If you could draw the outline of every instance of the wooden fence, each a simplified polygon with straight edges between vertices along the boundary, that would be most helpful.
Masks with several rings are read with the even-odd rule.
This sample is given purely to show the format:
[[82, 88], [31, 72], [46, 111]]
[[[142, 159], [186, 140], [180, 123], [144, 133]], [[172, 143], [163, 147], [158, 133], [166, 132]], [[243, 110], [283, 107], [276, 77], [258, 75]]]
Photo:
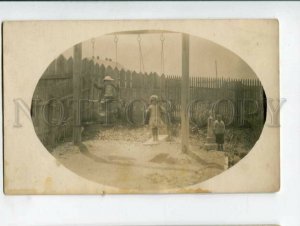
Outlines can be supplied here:
[[[247, 118], [257, 120], [254, 122], [263, 125], [265, 115], [264, 104], [264, 92], [261, 84], [258, 79], [244, 79], [191, 77], [189, 94], [191, 102], [190, 105], [190, 112], [191, 122], [195, 124], [205, 123], [209, 113], [209, 110], [213, 109], [215, 113], [221, 113], [226, 122], [232, 121], [234, 125], [242, 125]], [[51, 63], [45, 71], [37, 85], [33, 96], [32, 107], [32, 117], [36, 132], [39, 137], [45, 145], [52, 145], [68, 137], [72, 134], [72, 92], [73, 58], [66, 59], [62, 56], [60, 56]], [[140, 73], [123, 69], [119, 70], [110, 66], [99, 65], [90, 59], [82, 59], [82, 99], [87, 99], [100, 100], [100, 91], [94, 88], [93, 82], [99, 85], [103, 84], [103, 78], [108, 75], [115, 79], [115, 83], [119, 87], [118, 94], [125, 104], [137, 99], [148, 102], [150, 96], [154, 94], [158, 95], [162, 101], [166, 101], [171, 104], [171, 113], [174, 121], [180, 121], [181, 80], [181, 76], [163, 75], [159, 75], [156, 73]], [[83, 102], [81, 106], [81, 119], [83, 123], [93, 123], [92, 110], [99, 107], [97, 103], [93, 103]], [[62, 114], [62, 123], [56, 126], [54, 118], [59, 119]], [[257, 108], [257, 112], [252, 110]]]

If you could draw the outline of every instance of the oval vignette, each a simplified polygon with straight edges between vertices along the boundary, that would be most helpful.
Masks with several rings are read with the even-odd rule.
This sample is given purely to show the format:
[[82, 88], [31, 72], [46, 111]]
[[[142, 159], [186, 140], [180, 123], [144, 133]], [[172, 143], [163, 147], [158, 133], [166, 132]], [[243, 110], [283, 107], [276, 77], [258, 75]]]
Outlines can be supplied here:
[[[229, 50], [208, 40], [186, 34], [166, 31], [147, 31], [143, 30], [114, 33], [91, 39], [78, 44], [68, 49], [51, 62], [41, 77], [34, 91], [31, 108], [31, 114], [36, 134], [47, 150], [64, 166], [78, 175], [95, 182], [133, 193], [160, 193], [172, 189], [182, 188], [202, 182], [223, 172], [236, 164], [247, 155], [260, 137], [266, 119], [266, 97], [262, 86], [254, 71], [238, 56]], [[182, 117], [181, 108], [186, 109], [188, 118]]]

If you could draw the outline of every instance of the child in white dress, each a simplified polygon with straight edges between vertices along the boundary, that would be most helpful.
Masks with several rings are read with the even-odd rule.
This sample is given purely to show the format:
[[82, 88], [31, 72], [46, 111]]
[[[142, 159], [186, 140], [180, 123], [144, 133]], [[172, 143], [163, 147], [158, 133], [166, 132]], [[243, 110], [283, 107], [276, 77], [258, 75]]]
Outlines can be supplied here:
[[151, 128], [152, 132], [153, 141], [156, 142], [158, 141], [158, 131], [163, 125], [162, 117], [165, 111], [164, 110], [158, 103], [158, 98], [156, 95], [152, 95], [150, 98], [150, 105], [147, 109], [146, 114], [146, 124], [149, 124], [150, 128]]

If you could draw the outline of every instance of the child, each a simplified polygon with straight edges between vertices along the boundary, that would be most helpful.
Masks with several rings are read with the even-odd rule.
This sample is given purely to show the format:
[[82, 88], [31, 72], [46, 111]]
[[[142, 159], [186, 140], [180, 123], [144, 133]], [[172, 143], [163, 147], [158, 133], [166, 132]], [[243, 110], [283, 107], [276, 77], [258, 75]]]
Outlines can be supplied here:
[[150, 98], [150, 105], [147, 110], [146, 113], [146, 124], [150, 124], [149, 125], [152, 130], [152, 133], [153, 141], [156, 142], [158, 141], [158, 130], [163, 124], [162, 120], [162, 116], [164, 112], [164, 110], [158, 103], [158, 98], [156, 95], [152, 95]]
[[216, 138], [216, 142], [218, 146], [218, 151], [224, 151], [223, 144], [224, 146], [224, 139], [225, 129], [225, 125], [221, 118], [221, 115], [217, 115], [217, 119], [214, 123], [214, 133]]

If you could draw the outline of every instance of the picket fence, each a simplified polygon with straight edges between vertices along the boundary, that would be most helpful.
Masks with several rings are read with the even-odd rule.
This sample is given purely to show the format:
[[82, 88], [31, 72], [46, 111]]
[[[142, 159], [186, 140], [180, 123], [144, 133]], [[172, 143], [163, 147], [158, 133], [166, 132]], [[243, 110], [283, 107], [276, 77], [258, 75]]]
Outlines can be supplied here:
[[[222, 114], [225, 121], [233, 121], [233, 125], [237, 126], [241, 125], [248, 119], [254, 120], [255, 125], [263, 125], [265, 118], [265, 101], [263, 87], [258, 79], [245, 79], [217, 78], [197, 76], [198, 77], [190, 77], [190, 85], [189, 94], [191, 102], [190, 112], [191, 123], [195, 125], [202, 123], [206, 120], [211, 109], [216, 113]], [[32, 109], [32, 119], [37, 135], [44, 144], [52, 146], [66, 139], [71, 136], [73, 123], [72, 110], [72, 92], [73, 61], [72, 56], [68, 59], [61, 55], [51, 63], [45, 71], [38, 83], [34, 92], [31, 109]], [[174, 123], [180, 122], [181, 82], [181, 77], [176, 75], [159, 75], [156, 73], [140, 73], [133, 71], [115, 68], [102, 64], [100, 65], [92, 59], [82, 59], [82, 74], [81, 78], [82, 84], [82, 99], [99, 100], [101, 96], [100, 91], [94, 87], [93, 83], [100, 85], [103, 83], [103, 78], [108, 75], [115, 79], [115, 84], [119, 87], [118, 92], [118, 96], [125, 105], [134, 100], [138, 100], [148, 104], [149, 97], [154, 94], [158, 95], [161, 100], [169, 103], [171, 113]], [[97, 102], [91, 103], [83, 102], [81, 106], [81, 117], [82, 125], [94, 123], [93, 110], [100, 108]], [[55, 125], [56, 121], [62, 122], [57, 125]], [[62, 117], [62, 120], [54, 120]], [[137, 116], [142, 114], [136, 112]], [[138, 111], [143, 109], [135, 108]], [[58, 104], [55, 100], [60, 100]]]

